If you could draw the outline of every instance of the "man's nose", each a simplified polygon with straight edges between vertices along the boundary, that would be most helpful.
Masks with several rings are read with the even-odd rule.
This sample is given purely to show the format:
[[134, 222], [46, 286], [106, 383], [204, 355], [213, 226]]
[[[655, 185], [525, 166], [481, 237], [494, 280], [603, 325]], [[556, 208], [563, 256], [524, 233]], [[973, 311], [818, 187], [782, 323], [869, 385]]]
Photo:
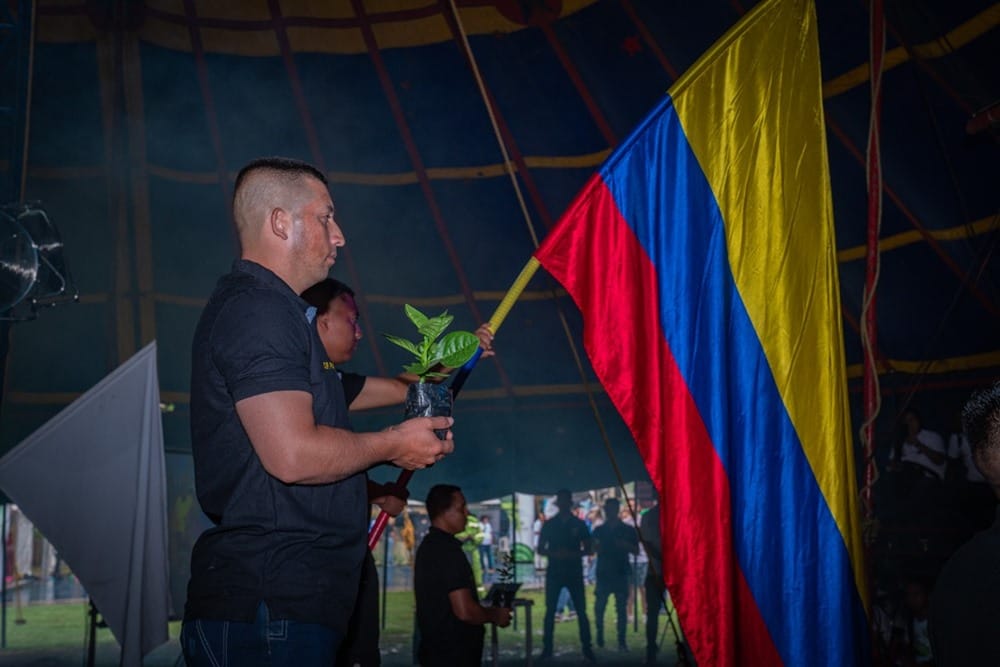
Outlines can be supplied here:
[[329, 236], [331, 244], [336, 247], [342, 247], [346, 245], [346, 239], [339, 225], [334, 221], [329, 226]]

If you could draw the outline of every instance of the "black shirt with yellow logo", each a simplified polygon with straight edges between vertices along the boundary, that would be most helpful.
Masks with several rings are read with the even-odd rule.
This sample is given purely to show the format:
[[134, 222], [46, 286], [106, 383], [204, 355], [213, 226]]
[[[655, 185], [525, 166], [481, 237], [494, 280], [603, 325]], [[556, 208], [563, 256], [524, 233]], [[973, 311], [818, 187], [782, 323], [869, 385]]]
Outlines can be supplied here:
[[317, 485], [287, 485], [265, 471], [236, 413], [235, 404], [241, 399], [275, 391], [298, 390], [311, 393], [316, 424], [350, 429], [343, 387], [330, 366], [314, 326], [315, 311], [270, 270], [242, 259], [219, 282], [201, 316], [192, 345], [191, 424], [197, 493], [202, 509], [216, 524], [199, 538], [193, 550], [185, 617], [251, 622], [261, 601], [267, 604], [272, 618], [324, 624], [344, 633], [355, 598], [366, 545], [368, 506], [364, 473], [336, 483]]

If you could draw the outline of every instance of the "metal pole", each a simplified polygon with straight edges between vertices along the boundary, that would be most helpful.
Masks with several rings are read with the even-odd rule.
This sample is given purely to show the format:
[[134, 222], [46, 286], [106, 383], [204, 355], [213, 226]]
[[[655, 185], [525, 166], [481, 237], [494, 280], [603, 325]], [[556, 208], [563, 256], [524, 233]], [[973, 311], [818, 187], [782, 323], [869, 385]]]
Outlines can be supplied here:
[[387, 590], [389, 574], [388, 564], [389, 554], [388, 543], [390, 538], [386, 534], [383, 546], [383, 560], [382, 603], [382, 612], [381, 616], [382, 622], [382, 629], [384, 630], [386, 626], [387, 596]]
[[0, 604], [0, 648], [6, 648], [7, 620], [7, 581], [6, 577], [7, 567], [7, 546], [8, 504], [3, 502], [2, 517], [2, 536], [3, 540], [2, 573], [2, 584], [0, 584], [0, 590], [2, 590], [2, 604]]

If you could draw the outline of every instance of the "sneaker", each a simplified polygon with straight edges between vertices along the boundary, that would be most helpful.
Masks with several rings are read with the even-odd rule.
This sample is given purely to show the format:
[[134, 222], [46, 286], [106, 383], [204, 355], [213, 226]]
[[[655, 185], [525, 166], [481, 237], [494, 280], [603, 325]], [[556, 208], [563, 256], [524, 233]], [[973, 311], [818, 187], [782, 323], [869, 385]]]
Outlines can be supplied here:
[[589, 646], [583, 647], [582, 651], [585, 661], [592, 664], [596, 664], [597, 660], [591, 648]]

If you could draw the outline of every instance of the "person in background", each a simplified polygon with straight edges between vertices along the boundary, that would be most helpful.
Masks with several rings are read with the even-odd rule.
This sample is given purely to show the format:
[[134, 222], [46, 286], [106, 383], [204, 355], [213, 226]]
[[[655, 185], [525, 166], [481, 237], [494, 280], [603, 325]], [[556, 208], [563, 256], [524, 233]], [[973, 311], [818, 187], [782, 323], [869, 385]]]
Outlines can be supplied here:
[[544, 558], [537, 552], [542, 527], [545, 521], [545, 516], [543, 512], [539, 510], [532, 526], [532, 547], [534, 551], [534, 566], [536, 570], [541, 570], [545, 568]]
[[488, 574], [492, 574], [494, 570], [493, 547], [493, 530], [490, 519], [488, 515], [481, 515], [480, 521], [483, 538], [479, 546], [480, 565], [482, 570]]
[[484, 537], [481, 524], [475, 515], [470, 514], [463, 529], [458, 532], [455, 536], [460, 542], [472, 569], [477, 591], [480, 596], [485, 595], [485, 588], [483, 582], [483, 572], [479, 555], [479, 548]]
[[658, 648], [657, 640], [659, 611], [666, 602], [666, 588], [662, 562], [662, 533], [660, 523], [660, 504], [658, 502], [641, 515], [640, 526], [641, 540], [648, 558], [648, 566], [643, 582], [645, 594], [645, 604], [646, 620], [645, 624], [646, 644], [646, 665], [654, 665]]
[[[329, 277], [311, 286], [301, 294], [302, 298], [316, 309], [316, 328], [328, 359], [336, 371], [335, 376], [343, 386], [344, 396], [350, 412], [402, 404], [409, 385], [417, 380], [416, 375], [402, 374], [392, 378], [361, 375], [345, 371], [340, 367], [353, 357], [363, 336], [355, 293], [347, 284]], [[367, 551], [356, 604], [345, 639], [338, 652], [337, 664], [366, 667], [380, 665], [378, 602], [379, 581], [377, 567], [372, 553]], [[409, 564], [415, 539], [414, 528], [405, 512], [408, 491], [392, 482], [378, 483], [366, 476], [369, 502], [396, 519], [403, 512], [401, 527], [395, 533], [394, 548], [407, 555], [401, 560], [394, 555], [394, 564]], [[476, 331], [485, 356], [492, 356], [492, 335], [485, 324]]]
[[548, 559], [545, 586], [545, 602], [546, 606], [543, 628], [543, 650], [539, 657], [540, 661], [553, 656], [553, 635], [558, 596], [563, 587], [568, 589], [573, 605], [576, 610], [583, 657], [589, 662], [597, 662], [591, 646], [591, 636], [584, 595], [582, 558], [592, 553], [590, 534], [584, 522], [573, 514], [573, 502], [570, 490], [562, 489], [557, 492], [556, 504], [560, 511], [544, 523], [540, 537], [538, 552]]
[[923, 427], [921, 417], [915, 409], [908, 409], [901, 416], [902, 439], [890, 452], [888, 468], [895, 482], [895, 492], [891, 498], [893, 513], [903, 520], [921, 522], [925, 521], [928, 514], [940, 509], [943, 495], [947, 451], [944, 440], [940, 434]]
[[[648, 569], [648, 559], [642, 539], [638, 539], [638, 551], [633, 557], [633, 571], [629, 585], [628, 618], [631, 623], [634, 614], [641, 614], [640, 609], [645, 610], [645, 593], [643, 585]], [[626, 525], [637, 531], [636, 518], [641, 522], [642, 515], [649, 509], [644, 506], [635, 517], [628, 507], [621, 509], [620, 515], [622, 522]], [[628, 504], [633, 507], [633, 503]]]
[[592, 538], [597, 559], [596, 567], [595, 614], [596, 640], [598, 647], [604, 647], [604, 614], [609, 597], [615, 595], [617, 638], [619, 651], [627, 651], [626, 637], [627, 617], [627, 605], [632, 572], [628, 557], [638, 552], [638, 541], [635, 528], [624, 523], [619, 516], [620, 504], [616, 498], [608, 498], [604, 504], [605, 522], [593, 530]]
[[[978, 534], [956, 551], [944, 565], [938, 577], [930, 602], [930, 637], [936, 664], [940, 667], [975, 665], [1000, 665], [1000, 642], [996, 642], [996, 631], [1000, 622], [1000, 509], [991, 528]], [[997, 497], [1000, 498], [1000, 381], [990, 387], [974, 393], [964, 406], [962, 416], [963, 428], [971, 446], [973, 461]]]
[[893, 623], [893, 639], [891, 644], [890, 655], [896, 664], [912, 667], [927, 667], [935, 664], [928, 627], [929, 601], [931, 584], [925, 576], [908, 576], [903, 583], [903, 604]]
[[431, 488], [426, 499], [426, 508], [432, 524], [429, 532], [418, 548], [415, 565], [415, 580], [416, 616], [420, 639], [418, 651], [419, 662], [424, 667], [455, 667], [481, 665], [484, 641], [484, 625], [491, 623], [504, 628], [511, 622], [511, 609], [497, 607], [484, 607], [479, 601], [471, 567], [456, 536], [465, 526], [469, 514], [465, 498], [459, 487], [441, 484]]

